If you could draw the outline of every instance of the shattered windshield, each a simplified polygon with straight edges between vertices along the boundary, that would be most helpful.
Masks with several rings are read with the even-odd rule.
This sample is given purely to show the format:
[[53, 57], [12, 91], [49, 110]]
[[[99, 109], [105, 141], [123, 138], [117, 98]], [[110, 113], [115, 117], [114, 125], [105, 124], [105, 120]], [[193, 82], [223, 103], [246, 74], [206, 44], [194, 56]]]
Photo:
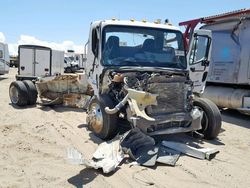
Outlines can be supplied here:
[[139, 66], [160, 67], [177, 68], [182, 69], [186, 69], [186, 63], [184, 47], [183, 42], [182, 33], [178, 31], [154, 28], [139, 27], [123, 26], [105, 26], [103, 33], [102, 60], [103, 65], [109, 66]]

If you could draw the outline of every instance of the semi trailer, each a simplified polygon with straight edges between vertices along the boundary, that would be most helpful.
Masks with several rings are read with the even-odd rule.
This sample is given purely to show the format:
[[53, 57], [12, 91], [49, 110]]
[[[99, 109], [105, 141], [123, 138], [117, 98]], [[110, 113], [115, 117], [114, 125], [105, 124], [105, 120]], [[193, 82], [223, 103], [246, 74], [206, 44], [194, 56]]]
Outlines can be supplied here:
[[199, 24], [201, 29], [211, 30], [212, 34], [212, 40], [213, 42], [211, 52], [210, 68], [208, 73], [206, 73], [207, 77], [206, 87], [202, 96], [211, 100], [219, 107], [224, 108], [235, 109], [246, 114], [250, 114], [250, 38], [250, 9], [243, 9], [213, 16], [205, 17], [187, 21], [179, 23], [180, 26], [186, 26], [184, 37], [186, 40], [186, 46], [189, 46], [188, 41], [194, 31], [195, 27]]
[[64, 52], [62, 51], [54, 50], [50, 48], [44, 46], [30, 45], [19, 45], [18, 50], [18, 74], [16, 75], [16, 79], [19, 80], [35, 80], [39, 77], [51, 76], [58, 75], [64, 72]]

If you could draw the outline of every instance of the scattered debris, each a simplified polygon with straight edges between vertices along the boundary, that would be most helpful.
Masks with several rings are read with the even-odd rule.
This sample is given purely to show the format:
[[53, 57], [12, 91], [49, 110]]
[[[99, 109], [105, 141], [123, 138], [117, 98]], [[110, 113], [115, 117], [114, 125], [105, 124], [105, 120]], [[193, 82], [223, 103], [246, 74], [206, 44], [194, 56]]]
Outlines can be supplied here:
[[[73, 164], [77, 164], [84, 165], [89, 168], [100, 169], [101, 167], [104, 173], [108, 173], [115, 170], [124, 158], [125, 154], [129, 155], [131, 159], [136, 160], [130, 164], [131, 166], [135, 165], [150, 166], [154, 166], [157, 162], [172, 166], [174, 166], [182, 153], [191, 156], [201, 159], [206, 159], [211, 160], [219, 151], [216, 149], [204, 148], [198, 149], [185, 144], [171, 141], [163, 141], [159, 144], [156, 144], [155, 140], [151, 137], [142, 132], [139, 128], [134, 128], [121, 136], [117, 136], [112, 140], [105, 142], [101, 143], [93, 155], [93, 158], [89, 160], [85, 159], [81, 153], [74, 148], [68, 149], [68, 155], [69, 161]], [[151, 183], [148, 184], [151, 185]]]
[[136, 128], [132, 129], [127, 133], [125, 135], [121, 142], [121, 146], [124, 152], [129, 154], [129, 156], [137, 162], [137, 164], [145, 166], [154, 166], [156, 162], [158, 162], [173, 166], [174, 166], [179, 157], [181, 153], [178, 151], [167, 148], [163, 146], [160, 146], [156, 145], [155, 140], [151, 137], [145, 134], [138, 128]]
[[156, 161], [160, 163], [167, 164], [165, 165], [175, 166], [176, 163], [180, 156], [181, 152], [175, 150], [162, 146], [159, 149], [157, 159]]
[[162, 141], [162, 145], [166, 147], [170, 148], [190, 156], [201, 159], [206, 159], [210, 160], [215, 157], [216, 154], [220, 152], [216, 149], [206, 148], [200, 148], [200, 149], [181, 143], [174, 142], [170, 141]]
[[122, 160], [123, 160], [124, 156], [120, 146], [120, 138], [116, 137], [116, 138], [110, 141], [100, 144], [94, 154], [93, 153], [93, 158], [89, 160], [85, 159], [81, 153], [75, 149], [74, 148], [68, 149], [68, 155], [69, 161], [73, 164], [85, 165], [88, 168], [92, 168], [97, 169], [102, 168], [102, 169], [104, 173], [108, 173], [115, 170]]
[[155, 146], [155, 142], [153, 138], [142, 133], [140, 129], [136, 128], [135, 128], [133, 129], [132, 129], [126, 134], [125, 135], [121, 142], [121, 146], [124, 152], [129, 154], [129, 156], [141, 165], [146, 166], [154, 166], [156, 161], [158, 151], [158, 147]]
[[80, 153], [77, 149], [73, 148], [68, 148], [67, 150], [67, 154], [68, 160], [71, 164], [78, 165], [80, 165], [84, 163], [83, 160], [84, 160], [83, 157], [82, 153]]

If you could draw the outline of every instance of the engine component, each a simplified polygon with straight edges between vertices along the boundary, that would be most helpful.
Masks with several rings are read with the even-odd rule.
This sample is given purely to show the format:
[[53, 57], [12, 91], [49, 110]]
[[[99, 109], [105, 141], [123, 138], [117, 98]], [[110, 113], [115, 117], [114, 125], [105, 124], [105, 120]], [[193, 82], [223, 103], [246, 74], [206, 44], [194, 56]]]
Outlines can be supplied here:
[[108, 108], [110, 107], [105, 107], [105, 112], [108, 114], [114, 114], [118, 112], [127, 102], [128, 98], [129, 95], [127, 94], [121, 102], [116, 105], [113, 109]]

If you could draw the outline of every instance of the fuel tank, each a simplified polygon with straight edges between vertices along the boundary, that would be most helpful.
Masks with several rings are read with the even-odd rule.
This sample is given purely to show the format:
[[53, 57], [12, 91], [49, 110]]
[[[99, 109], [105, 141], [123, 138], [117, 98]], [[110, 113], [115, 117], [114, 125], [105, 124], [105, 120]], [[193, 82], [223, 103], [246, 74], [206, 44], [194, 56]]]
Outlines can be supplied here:
[[207, 98], [214, 102], [217, 106], [222, 107], [233, 109], [237, 109], [245, 107], [244, 106], [244, 98], [249, 98], [250, 96], [250, 90], [244, 89], [238, 89], [225, 87], [215, 86], [207, 86], [202, 97]]

